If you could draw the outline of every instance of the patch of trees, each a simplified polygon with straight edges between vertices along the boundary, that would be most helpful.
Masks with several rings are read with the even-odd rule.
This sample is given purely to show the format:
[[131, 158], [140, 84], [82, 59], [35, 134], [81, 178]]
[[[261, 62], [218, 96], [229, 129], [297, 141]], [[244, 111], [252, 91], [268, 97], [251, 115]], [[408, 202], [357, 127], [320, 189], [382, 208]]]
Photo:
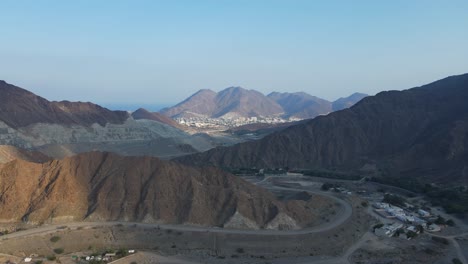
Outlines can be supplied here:
[[397, 206], [401, 207], [405, 207], [406, 200], [402, 197], [398, 195], [392, 194], [385, 194], [383, 200], [383, 202], [391, 204]]
[[422, 182], [416, 179], [408, 178], [394, 178], [372, 177], [368, 180], [375, 182], [402, 188], [410, 191], [426, 195], [430, 200], [433, 206], [442, 206], [446, 212], [450, 214], [464, 214], [468, 213], [468, 189], [462, 186], [454, 187], [442, 187]]
[[329, 191], [328, 190], [340, 187], [338, 184], [336, 184], [325, 182], [327, 183], [323, 183], [321, 187], [321, 190], [325, 191]]
[[360, 180], [362, 177], [360, 175], [356, 174], [337, 171], [327, 170], [315, 169], [317, 170], [300, 170], [290, 171], [292, 172], [301, 173], [306, 176], [310, 176], [317, 177], [334, 179], [351, 180]]

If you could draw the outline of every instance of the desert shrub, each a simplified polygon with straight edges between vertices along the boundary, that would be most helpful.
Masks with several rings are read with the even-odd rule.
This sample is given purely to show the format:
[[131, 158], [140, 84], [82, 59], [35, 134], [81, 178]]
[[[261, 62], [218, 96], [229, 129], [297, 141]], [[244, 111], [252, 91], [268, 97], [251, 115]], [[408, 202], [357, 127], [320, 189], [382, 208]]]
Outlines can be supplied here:
[[60, 237], [58, 236], [54, 236], [50, 238], [50, 241], [54, 243], [59, 241], [60, 239]]
[[236, 251], [238, 253], [244, 253], [244, 249], [242, 248], [237, 248]]
[[447, 245], [449, 244], [449, 242], [446, 238], [438, 237], [433, 236], [432, 239], [433, 241]]
[[53, 251], [57, 254], [62, 254], [64, 251], [64, 249], [62, 248], [55, 248]]
[[50, 255], [46, 257], [48, 259], [46, 260], [52, 261], [56, 260], [56, 256], [54, 255]]

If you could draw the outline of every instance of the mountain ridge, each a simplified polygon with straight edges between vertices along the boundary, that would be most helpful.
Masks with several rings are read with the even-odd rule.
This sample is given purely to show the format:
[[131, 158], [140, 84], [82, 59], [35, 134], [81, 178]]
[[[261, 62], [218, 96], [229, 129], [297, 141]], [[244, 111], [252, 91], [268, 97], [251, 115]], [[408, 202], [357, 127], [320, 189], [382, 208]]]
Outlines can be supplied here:
[[468, 74], [449, 77], [426, 85], [402, 91], [386, 91], [370, 97], [366, 97], [351, 108], [318, 117], [305, 123], [282, 130], [257, 141], [238, 144], [231, 147], [217, 148], [203, 153], [181, 157], [179, 161], [189, 164], [220, 166], [224, 168], [234, 167], [327, 169], [332, 170], [358, 171], [365, 166], [376, 166], [378, 171], [397, 176], [414, 175], [440, 181], [445, 177], [449, 177], [455, 181], [466, 179], [468, 148], [468, 103]]

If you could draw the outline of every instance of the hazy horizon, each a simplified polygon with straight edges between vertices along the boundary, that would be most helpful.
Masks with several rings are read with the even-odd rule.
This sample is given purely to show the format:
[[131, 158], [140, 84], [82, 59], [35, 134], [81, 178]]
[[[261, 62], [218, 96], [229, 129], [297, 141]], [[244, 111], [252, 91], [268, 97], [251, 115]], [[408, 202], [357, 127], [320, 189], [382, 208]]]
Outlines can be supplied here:
[[385, 2], [365, 1], [355, 2], [331, 1], [324, 2], [306, 1], [241, 1], [143, 1], [131, 2], [119, 1], [41, 2], [1, 1], [0, 31], [4, 40], [0, 45], [0, 79], [29, 90], [50, 100], [90, 101], [106, 105], [119, 104], [170, 105], [181, 101], [201, 89], [221, 90], [227, 87], [234, 86], [257, 90], [265, 94], [272, 92], [305, 92], [331, 101], [359, 92], [373, 95], [384, 90], [400, 90], [422, 85], [449, 76], [468, 72], [468, 36], [465, 29], [468, 24], [468, 1], [399, 1]]

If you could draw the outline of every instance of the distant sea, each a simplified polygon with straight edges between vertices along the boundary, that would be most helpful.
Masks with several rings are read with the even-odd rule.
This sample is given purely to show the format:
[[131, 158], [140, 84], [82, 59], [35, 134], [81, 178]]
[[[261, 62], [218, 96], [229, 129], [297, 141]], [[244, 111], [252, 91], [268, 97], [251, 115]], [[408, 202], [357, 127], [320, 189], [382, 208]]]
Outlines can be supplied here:
[[117, 110], [130, 111], [132, 112], [140, 108], [143, 108], [147, 110], [152, 112], [156, 112], [166, 107], [169, 107], [175, 105], [173, 104], [149, 104], [145, 103], [137, 104], [115, 103], [101, 103], [98, 105], [100, 105], [111, 110]]

